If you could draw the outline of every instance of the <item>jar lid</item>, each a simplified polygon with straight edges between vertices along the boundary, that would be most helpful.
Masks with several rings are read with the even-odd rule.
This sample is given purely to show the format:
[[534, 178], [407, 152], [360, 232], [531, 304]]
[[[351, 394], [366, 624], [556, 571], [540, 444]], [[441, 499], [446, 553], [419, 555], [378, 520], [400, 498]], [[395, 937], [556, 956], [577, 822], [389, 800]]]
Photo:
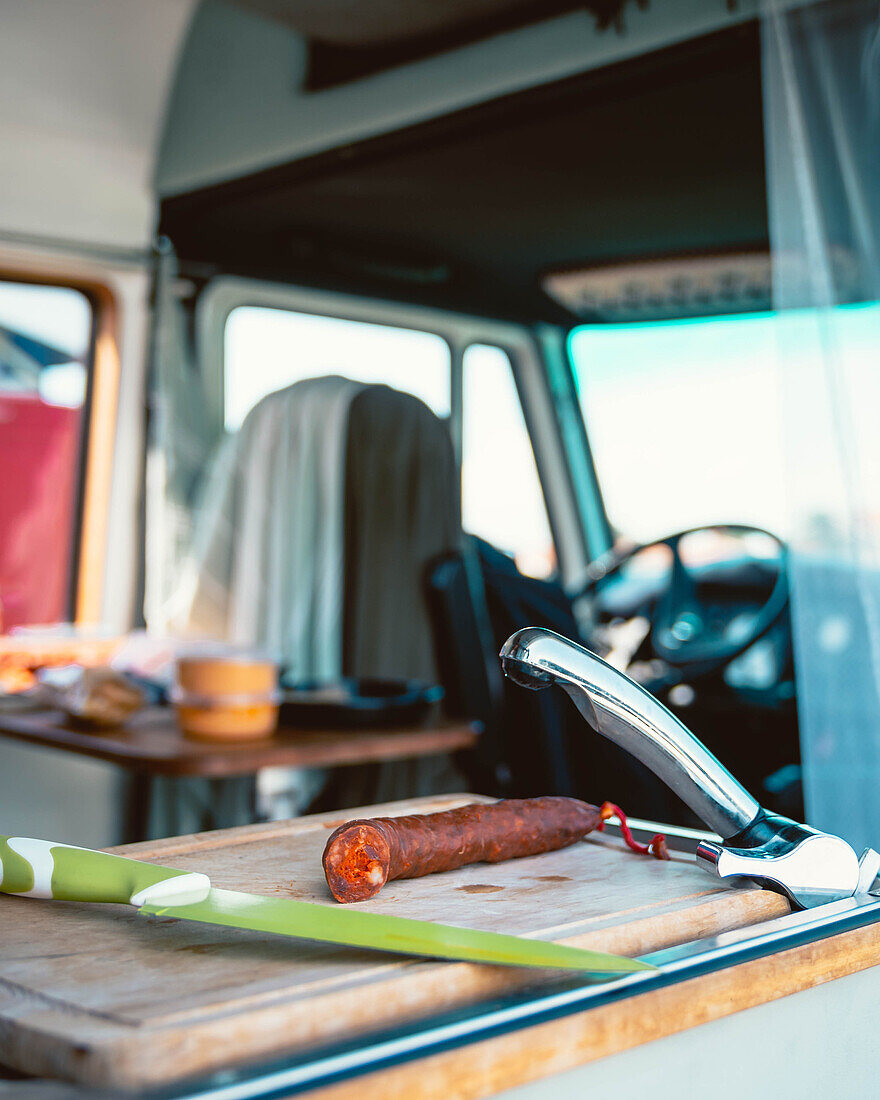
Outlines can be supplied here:
[[198, 693], [185, 690], [176, 685], [171, 690], [170, 695], [171, 701], [175, 704], [187, 706], [214, 708], [221, 706], [249, 706], [265, 704], [277, 705], [281, 703], [283, 696], [282, 692], [277, 690], [255, 693], [238, 693], [234, 694], [218, 692], [206, 693]]

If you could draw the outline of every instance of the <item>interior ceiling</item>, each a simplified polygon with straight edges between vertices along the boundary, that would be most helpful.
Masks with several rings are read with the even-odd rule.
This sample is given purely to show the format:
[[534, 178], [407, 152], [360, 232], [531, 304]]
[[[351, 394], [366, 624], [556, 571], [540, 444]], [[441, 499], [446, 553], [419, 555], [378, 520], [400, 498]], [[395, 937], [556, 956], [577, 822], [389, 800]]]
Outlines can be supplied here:
[[[235, 0], [239, 5], [291, 26], [306, 37], [342, 47], [370, 47], [391, 45], [430, 35], [444, 35], [469, 26], [517, 17], [519, 13], [538, 9], [535, 0], [368, 0]], [[611, 21], [625, 5], [626, 0], [580, 0], [580, 6], [594, 10], [600, 20]]]
[[570, 322], [574, 317], [542, 293], [541, 276], [547, 269], [616, 262], [629, 258], [766, 246], [767, 230], [758, 34], [755, 25], [746, 26], [554, 85], [508, 97], [448, 118], [164, 201], [160, 230], [171, 238], [183, 260], [241, 274], [323, 286], [528, 321]]

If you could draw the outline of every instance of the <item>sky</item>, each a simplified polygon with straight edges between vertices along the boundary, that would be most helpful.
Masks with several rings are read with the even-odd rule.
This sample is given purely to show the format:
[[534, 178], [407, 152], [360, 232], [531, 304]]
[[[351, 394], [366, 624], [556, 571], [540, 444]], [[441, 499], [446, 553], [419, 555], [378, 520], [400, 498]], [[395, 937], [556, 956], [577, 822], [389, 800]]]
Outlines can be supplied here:
[[753, 524], [788, 538], [821, 515], [842, 523], [846, 514], [873, 512], [872, 487], [880, 484], [880, 446], [873, 422], [880, 404], [880, 371], [876, 368], [880, 340], [880, 307], [872, 304], [825, 311], [793, 311], [644, 324], [582, 326], [573, 333], [570, 344], [582, 407], [610, 521], [620, 532], [640, 542], [697, 525], [723, 521]]
[[225, 419], [227, 430], [237, 430], [247, 413], [262, 397], [297, 380], [321, 375], [338, 374], [363, 382], [382, 382], [417, 395], [440, 416], [449, 415], [449, 385], [450, 351], [446, 342], [436, 334], [268, 308], [243, 306], [232, 310], [225, 329]]
[[[794, 311], [639, 324], [581, 326], [569, 341], [581, 405], [608, 514], [614, 529], [631, 540], [644, 542], [695, 526], [727, 522], [761, 526], [784, 538], [843, 530], [856, 514], [880, 518], [872, 499], [873, 485], [880, 485], [880, 435], [872, 426], [880, 395], [875, 348], [880, 348], [880, 307], [870, 304], [827, 311]], [[260, 397], [299, 378], [334, 372], [367, 382], [382, 381], [417, 395], [442, 417], [450, 408], [450, 352], [444, 340], [433, 334], [257, 307], [240, 307], [231, 313], [226, 328], [226, 423], [234, 430]], [[464, 389], [463, 509], [466, 527], [514, 555], [523, 568], [538, 575], [552, 568], [552, 542], [534, 462], [506, 354], [498, 348], [474, 347], [466, 355]]]

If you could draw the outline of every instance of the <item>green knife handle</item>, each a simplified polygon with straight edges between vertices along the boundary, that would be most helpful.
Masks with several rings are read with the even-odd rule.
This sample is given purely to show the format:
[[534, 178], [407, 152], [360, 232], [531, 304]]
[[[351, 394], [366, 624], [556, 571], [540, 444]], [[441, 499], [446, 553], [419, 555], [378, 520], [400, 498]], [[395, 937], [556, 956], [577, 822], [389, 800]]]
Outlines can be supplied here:
[[29, 838], [0, 836], [0, 892], [33, 897], [89, 902], [172, 905], [177, 904], [193, 904], [206, 898], [210, 889], [210, 880], [204, 874], [171, 869], [103, 852]]

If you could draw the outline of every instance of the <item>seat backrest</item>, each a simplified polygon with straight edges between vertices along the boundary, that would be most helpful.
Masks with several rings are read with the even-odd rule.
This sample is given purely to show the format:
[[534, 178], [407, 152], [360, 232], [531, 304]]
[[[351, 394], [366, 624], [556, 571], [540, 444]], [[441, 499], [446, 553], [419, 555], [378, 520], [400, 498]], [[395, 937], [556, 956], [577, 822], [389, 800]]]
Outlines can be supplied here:
[[[530, 580], [519, 574], [512, 562], [487, 544], [466, 536], [477, 577], [468, 576], [468, 561], [463, 553], [446, 555], [437, 562], [427, 578], [439, 653], [443, 654], [440, 669], [449, 709], [455, 714], [479, 718], [486, 728], [478, 746], [466, 762], [472, 782], [485, 793], [520, 796], [571, 793], [571, 771], [565, 748], [565, 700], [552, 693], [530, 693], [503, 679], [497, 654], [502, 642], [516, 628], [541, 622], [559, 628], [569, 623], [554, 618], [549, 622], [541, 599], [527, 599]], [[563, 596], [563, 618], [567, 609]]]
[[345, 505], [345, 594], [343, 670], [346, 675], [438, 681], [438, 669], [424, 577], [428, 563], [459, 548], [462, 539], [459, 477], [448, 426], [417, 398], [384, 385], [364, 387], [352, 402], [348, 430]]
[[192, 584], [175, 625], [180, 630], [273, 649], [298, 679], [332, 680], [344, 675], [437, 681], [433, 642], [422, 579], [427, 561], [460, 545], [460, 490], [452, 444], [446, 424], [418, 399], [383, 385], [365, 385], [332, 375], [299, 382], [267, 396], [249, 413], [237, 435], [230, 438], [214, 466], [198, 523], [190, 568]]

